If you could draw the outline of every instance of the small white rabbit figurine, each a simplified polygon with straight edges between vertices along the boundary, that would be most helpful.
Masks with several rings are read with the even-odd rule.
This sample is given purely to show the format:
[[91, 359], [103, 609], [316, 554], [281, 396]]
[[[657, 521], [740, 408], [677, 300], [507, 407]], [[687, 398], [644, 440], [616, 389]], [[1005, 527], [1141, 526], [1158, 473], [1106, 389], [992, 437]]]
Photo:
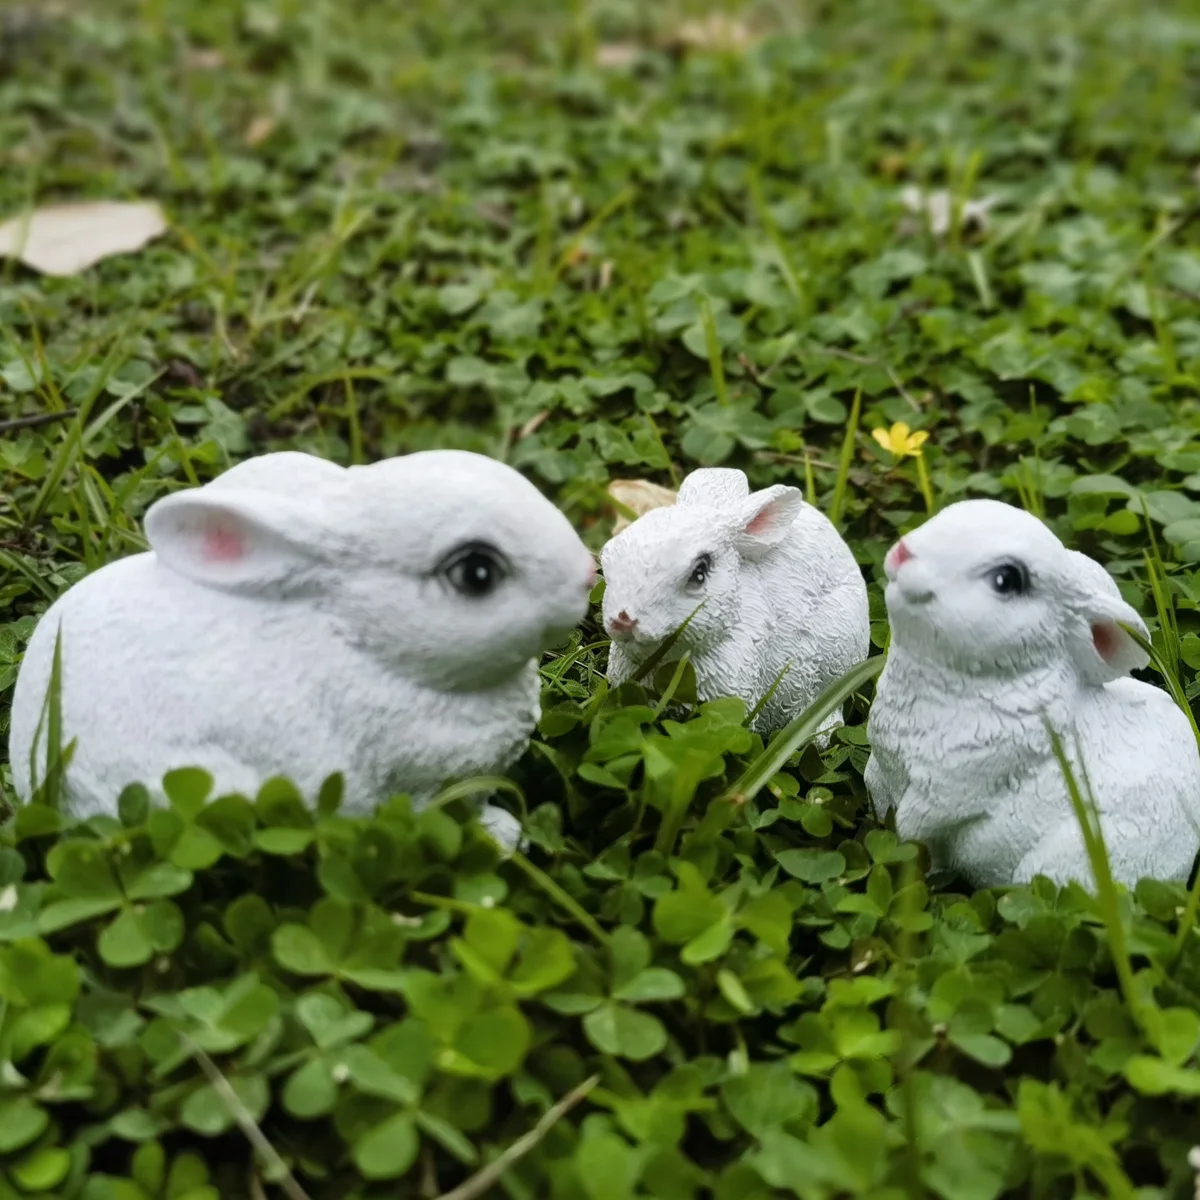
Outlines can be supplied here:
[[[618, 684], [632, 677], [659, 644], [696, 612], [671, 650], [672, 658], [691, 653], [700, 700], [737, 695], [752, 712], [783, 672], [782, 679], [753, 722], [762, 733], [777, 730], [806, 707], [823, 687], [866, 657], [869, 647], [868, 601], [864, 579], [851, 552], [832, 524], [793, 487], [778, 485], [750, 494], [745, 473], [730, 469], [700, 469], [686, 477], [675, 505], [648, 511], [606, 544], [600, 556], [605, 583], [602, 617], [612, 639], [608, 679]], [[822, 727], [828, 731], [842, 722], [837, 712]]]
[[894, 808], [899, 836], [928, 843], [935, 866], [954, 869], [978, 886], [1009, 885], [1045, 875], [1058, 882], [1093, 883], [1083, 839], [1045, 724], [1047, 720], [1060, 737], [1083, 793], [1090, 784], [1116, 879], [1132, 887], [1141, 876], [1185, 880], [1200, 842], [1200, 755], [1188, 721], [1164, 691], [1126, 677], [1148, 659], [1121, 624], [1145, 633], [1145, 626], [1099, 563], [1067, 548], [1036, 517], [991, 499], [952, 504], [895, 545], [885, 560], [892, 641], [867, 728], [873, 748], [865, 778], [879, 816]]
[[[77, 815], [115, 812], [120, 790], [132, 781], [155, 785], [170, 768], [199, 765], [214, 774], [217, 791], [254, 793], [268, 776], [285, 774], [308, 796], [335, 770], [346, 775], [346, 811], [360, 811], [399, 791], [423, 800], [450, 779], [502, 770], [520, 755], [539, 715], [538, 655], [567, 634], [585, 614], [595, 562], [564, 516], [515, 470], [477, 454], [435, 450], [348, 469], [292, 451], [245, 461], [207, 485], [161, 498], [145, 515], [150, 551], [110, 564], [76, 584], [48, 610], [30, 641], [15, 689], [9, 741], [14, 784], [24, 799], [31, 795], [30, 757], [43, 769], [45, 733], [35, 756], [33, 744], [50, 678], [56, 634], [63, 634], [63, 743], [78, 739], [66, 776], [67, 806]], [[497, 809], [490, 814], [494, 831], [511, 845], [514, 819]]]

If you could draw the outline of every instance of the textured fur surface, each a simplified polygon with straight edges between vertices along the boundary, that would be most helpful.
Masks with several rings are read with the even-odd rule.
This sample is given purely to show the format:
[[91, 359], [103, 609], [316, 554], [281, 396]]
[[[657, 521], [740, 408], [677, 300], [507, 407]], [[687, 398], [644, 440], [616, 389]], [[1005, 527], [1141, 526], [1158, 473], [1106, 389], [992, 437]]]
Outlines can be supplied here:
[[[867, 656], [869, 645], [868, 601], [864, 580], [851, 551], [824, 514], [804, 502], [796, 488], [777, 486], [751, 494], [744, 474], [734, 469], [704, 469], [687, 476], [675, 505], [647, 512], [605, 546], [601, 559], [605, 582], [603, 615], [612, 643], [607, 676], [616, 684], [631, 677], [657, 646], [702, 604], [672, 649], [673, 657], [691, 653], [701, 700], [737, 695], [753, 710], [787, 666], [780, 684], [757, 716], [754, 727], [766, 733], [782, 727], [809, 703], [823, 687]], [[709, 564], [702, 586], [691, 581], [701, 559]], [[833, 715], [825, 728], [840, 724], [840, 714]]]
[[[873, 750], [865, 778], [879, 816], [894, 808], [899, 836], [927, 842], [936, 866], [957, 870], [978, 887], [1021, 883], [1041, 873], [1057, 881], [1093, 882], [1084, 844], [1045, 723], [1057, 730], [1080, 781], [1090, 783], [1116, 878], [1131, 886], [1140, 878], [1186, 879], [1200, 842], [1200, 756], [1189, 723], [1164, 691], [1124, 676], [1146, 663], [1145, 655], [1119, 624], [1146, 631], [1100, 564], [1066, 548], [1040, 521], [1020, 510], [988, 499], [953, 504], [905, 538], [888, 554], [886, 595], [893, 641], [867, 726]], [[996, 590], [1000, 570], [1014, 563], [1028, 572], [1025, 590], [1004, 595]]]
[[[348, 469], [291, 451], [248, 460], [206, 486], [160, 500], [146, 515], [151, 551], [109, 565], [78, 583], [51, 607], [33, 634], [16, 686], [9, 744], [18, 794], [29, 797], [31, 751], [50, 676], [56, 633], [63, 634], [63, 740], [78, 739], [66, 781], [68, 804], [79, 815], [115, 811], [119, 791], [130, 782], [156, 783], [171, 768], [198, 764], [214, 774], [218, 791], [254, 792], [270, 775], [287, 775], [309, 796], [332, 771], [346, 774], [348, 811], [361, 811], [397, 791], [425, 798], [450, 779], [505, 769], [521, 754], [539, 715], [538, 654], [567, 635], [585, 613], [595, 562], [562, 514], [514, 470], [478, 455], [437, 450]], [[506, 576], [489, 596], [465, 596], [450, 583], [446, 565], [465, 545], [488, 545], [506, 566]]]

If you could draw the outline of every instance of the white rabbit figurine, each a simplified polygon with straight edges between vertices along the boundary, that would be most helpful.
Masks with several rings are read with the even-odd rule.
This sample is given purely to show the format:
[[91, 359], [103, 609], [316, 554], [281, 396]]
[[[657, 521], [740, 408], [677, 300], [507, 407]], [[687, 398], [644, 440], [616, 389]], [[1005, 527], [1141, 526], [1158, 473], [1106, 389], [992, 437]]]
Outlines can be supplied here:
[[[32, 636], [16, 683], [9, 751], [14, 783], [23, 799], [32, 794], [31, 760], [44, 771], [46, 733], [33, 751], [51, 673], [56, 636], [61, 629], [63, 741], [78, 740], [65, 781], [68, 808], [78, 816], [115, 812], [120, 790], [133, 781], [154, 785], [173, 767], [201, 766], [213, 774], [218, 792], [254, 793], [267, 777], [285, 774], [308, 796], [335, 770], [346, 775], [346, 811], [360, 811], [398, 791], [424, 800], [450, 779], [503, 770], [520, 755], [539, 716], [538, 656], [582, 619], [595, 576], [595, 561], [563, 515], [515, 470], [477, 454], [435, 450], [348, 469], [292, 451], [245, 461], [204, 487], [174, 493], [151, 506], [144, 521], [151, 551], [114, 562], [79, 582], [51, 606]], [[510, 845], [515, 819], [494, 808], [484, 819]]]
[[1082, 835], [1046, 727], [1047, 720], [1059, 736], [1085, 797], [1090, 784], [1115, 878], [1131, 887], [1141, 876], [1185, 880], [1200, 842], [1200, 755], [1188, 721], [1164, 691], [1126, 677], [1148, 659], [1121, 624], [1145, 633], [1145, 625], [1098, 562], [1065, 547], [1043, 523], [1023, 511], [989, 499], [952, 504], [895, 545], [885, 560], [891, 647], [867, 726], [872, 748], [865, 778], [879, 817], [894, 808], [899, 836], [928, 843], [935, 866], [956, 870], [977, 886], [1009, 885], [1045, 875], [1056, 881], [1093, 882]]
[[[776, 731], [806, 707], [822, 688], [866, 657], [869, 647], [868, 601], [864, 579], [849, 548], [825, 516], [804, 501], [796, 488], [778, 485], [751, 494], [743, 471], [728, 469], [700, 469], [686, 477], [675, 505], [648, 511], [606, 544], [600, 557], [605, 583], [602, 617], [612, 640], [607, 677], [616, 684], [631, 678], [660, 643], [695, 613], [670, 651], [674, 659], [689, 651], [695, 669], [699, 699], [740, 696], [752, 712], [783, 672], [781, 680], [752, 723], [761, 732]], [[827, 731], [842, 723], [837, 712], [821, 727]]]

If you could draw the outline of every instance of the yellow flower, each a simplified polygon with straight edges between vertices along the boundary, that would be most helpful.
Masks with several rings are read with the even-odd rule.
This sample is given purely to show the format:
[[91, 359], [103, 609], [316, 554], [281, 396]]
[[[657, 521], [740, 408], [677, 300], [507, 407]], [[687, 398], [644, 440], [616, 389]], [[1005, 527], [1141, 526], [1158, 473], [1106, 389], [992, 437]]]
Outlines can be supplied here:
[[905, 422], [897, 422], [889, 429], [880, 428], [873, 430], [872, 436], [880, 445], [898, 459], [910, 456], [919, 458], [922, 452], [922, 448], [929, 436], [927, 431], [911, 431]]

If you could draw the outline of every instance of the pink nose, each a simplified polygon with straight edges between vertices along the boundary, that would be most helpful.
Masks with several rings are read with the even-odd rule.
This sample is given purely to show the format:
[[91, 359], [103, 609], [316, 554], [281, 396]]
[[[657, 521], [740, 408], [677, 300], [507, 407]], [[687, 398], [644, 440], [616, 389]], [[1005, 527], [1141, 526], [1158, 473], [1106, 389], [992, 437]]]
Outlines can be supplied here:
[[625, 610], [621, 610], [618, 614], [609, 620], [607, 624], [609, 634], [615, 636], [631, 634], [636, 628], [638, 623], [636, 618], [630, 616]]
[[589, 559], [586, 578], [586, 585], [589, 590], [595, 585], [597, 577], [597, 568], [594, 560]]
[[911, 560], [914, 556], [905, 541], [901, 539], [895, 545], [888, 554], [884, 566], [895, 572], [906, 562]]

